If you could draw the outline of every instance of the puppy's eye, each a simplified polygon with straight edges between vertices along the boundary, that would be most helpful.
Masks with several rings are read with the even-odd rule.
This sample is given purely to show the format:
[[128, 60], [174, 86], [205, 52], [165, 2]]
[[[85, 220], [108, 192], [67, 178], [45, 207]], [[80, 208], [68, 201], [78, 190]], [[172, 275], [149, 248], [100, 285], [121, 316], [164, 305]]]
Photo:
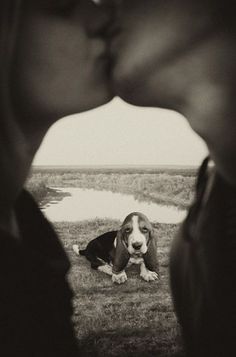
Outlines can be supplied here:
[[148, 231], [149, 230], [145, 227], [141, 227], [143, 228], [141, 229], [143, 233], [147, 233]]
[[125, 233], [127, 233], [127, 234], [131, 232], [131, 228], [125, 228]]

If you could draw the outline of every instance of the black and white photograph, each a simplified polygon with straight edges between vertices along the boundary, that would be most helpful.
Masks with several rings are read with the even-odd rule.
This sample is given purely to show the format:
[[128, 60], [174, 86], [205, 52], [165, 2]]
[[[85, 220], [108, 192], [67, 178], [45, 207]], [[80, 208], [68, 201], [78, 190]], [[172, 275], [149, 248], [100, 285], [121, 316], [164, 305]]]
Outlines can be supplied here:
[[0, 357], [234, 357], [236, 353], [236, 126], [235, 122], [236, 32], [233, 0], [54, 0], [0, 0], [0, 284]]

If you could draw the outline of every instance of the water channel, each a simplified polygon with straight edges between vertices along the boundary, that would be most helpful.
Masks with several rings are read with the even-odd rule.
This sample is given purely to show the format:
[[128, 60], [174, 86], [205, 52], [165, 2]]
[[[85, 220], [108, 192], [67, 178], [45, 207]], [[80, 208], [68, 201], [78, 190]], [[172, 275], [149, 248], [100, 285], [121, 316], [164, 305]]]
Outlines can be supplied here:
[[173, 206], [165, 206], [151, 202], [143, 202], [137, 200], [131, 195], [111, 192], [109, 191], [100, 191], [91, 189], [87, 189], [67, 187], [55, 188], [59, 191], [71, 194], [58, 201], [54, 201], [50, 202], [44, 207], [42, 209], [47, 218], [51, 221], [56, 222], [64, 221], [71, 222], [86, 220], [91, 220], [97, 218], [106, 218], [123, 220], [128, 214], [134, 211], [138, 211], [143, 213], [151, 220], [149, 221], [164, 223], [178, 223], [182, 221], [186, 214], [186, 210], [180, 210]]

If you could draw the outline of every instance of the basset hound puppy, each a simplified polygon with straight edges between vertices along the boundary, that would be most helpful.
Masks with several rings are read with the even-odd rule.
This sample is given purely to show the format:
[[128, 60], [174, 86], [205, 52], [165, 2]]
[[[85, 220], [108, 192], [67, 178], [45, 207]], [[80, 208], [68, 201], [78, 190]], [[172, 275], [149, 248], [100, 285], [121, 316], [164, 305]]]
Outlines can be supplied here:
[[154, 229], [148, 219], [144, 214], [137, 212], [133, 212], [126, 217], [119, 230], [106, 232], [89, 242], [86, 248], [80, 251], [78, 245], [74, 245], [73, 249], [76, 253], [84, 256], [90, 261], [92, 269], [96, 269], [112, 276], [112, 281], [119, 284], [123, 283], [127, 280], [127, 276], [125, 270], [131, 264], [140, 264], [140, 276], [146, 281], [153, 281], [159, 279], [158, 270], [157, 245], [157, 238]]

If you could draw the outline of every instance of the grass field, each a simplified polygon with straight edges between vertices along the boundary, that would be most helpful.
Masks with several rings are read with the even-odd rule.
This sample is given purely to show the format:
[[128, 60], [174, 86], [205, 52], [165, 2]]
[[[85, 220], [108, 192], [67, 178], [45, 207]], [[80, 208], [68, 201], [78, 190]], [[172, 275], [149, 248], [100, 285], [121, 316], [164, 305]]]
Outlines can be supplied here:
[[[66, 222], [56, 223], [55, 227], [71, 260], [71, 268], [69, 279], [74, 291], [74, 324], [81, 350], [82, 357], [90, 356], [105, 357], [184, 357], [179, 328], [173, 310], [169, 286], [169, 253], [171, 242], [178, 227], [174, 225], [161, 224], [155, 223], [159, 238], [158, 247], [158, 253], [160, 264], [161, 281], [147, 283], [140, 278], [137, 266], [130, 267], [127, 273], [128, 281], [121, 285], [114, 285], [111, 281], [111, 277], [103, 273], [91, 270], [89, 262], [83, 257], [77, 257], [72, 250], [72, 245], [76, 243], [82, 248], [92, 239], [101, 233], [118, 228], [121, 222], [107, 219], [94, 220], [72, 223]], [[182, 169], [172, 168], [168, 170], [155, 168], [143, 169], [84, 169], [46, 168], [42, 169], [35, 169], [28, 180], [27, 187], [41, 205], [47, 201], [63, 198], [51, 187], [69, 187], [92, 188], [98, 190], [109, 190], [115, 192], [130, 194], [141, 200], [148, 201], [185, 208], [189, 205], [192, 198], [195, 179], [196, 169]]]
[[86, 188], [98, 190], [105, 190], [132, 195], [137, 199], [141, 201], [147, 201], [160, 204], [171, 205], [184, 209], [188, 207], [193, 197], [193, 189], [195, 181], [196, 169], [187, 169], [179, 168], [165, 170], [160, 168], [152, 169], [145, 168], [141, 169], [81, 169], [54, 169], [34, 169], [31, 174], [27, 183], [27, 187], [31, 191], [38, 201], [42, 201], [47, 197], [49, 198], [57, 194], [51, 190], [50, 193], [48, 187], [73, 187]]
[[184, 357], [179, 330], [173, 310], [169, 287], [168, 264], [170, 243], [177, 229], [177, 225], [154, 224], [159, 236], [158, 251], [161, 278], [160, 282], [146, 282], [140, 279], [138, 266], [131, 266], [127, 272], [128, 281], [121, 285], [114, 285], [111, 281], [111, 277], [100, 272], [91, 270], [89, 263], [85, 258], [76, 256], [72, 249], [72, 245], [76, 243], [81, 247], [85, 247], [87, 243], [97, 235], [109, 230], [119, 228], [120, 222], [111, 220], [96, 220], [74, 223], [68, 223], [64, 222], [56, 224], [56, 229], [70, 258], [72, 266], [69, 279], [74, 291], [74, 321], [76, 331], [82, 352], [82, 356], [113, 357], [149, 357], [153, 356], [164, 357]]

